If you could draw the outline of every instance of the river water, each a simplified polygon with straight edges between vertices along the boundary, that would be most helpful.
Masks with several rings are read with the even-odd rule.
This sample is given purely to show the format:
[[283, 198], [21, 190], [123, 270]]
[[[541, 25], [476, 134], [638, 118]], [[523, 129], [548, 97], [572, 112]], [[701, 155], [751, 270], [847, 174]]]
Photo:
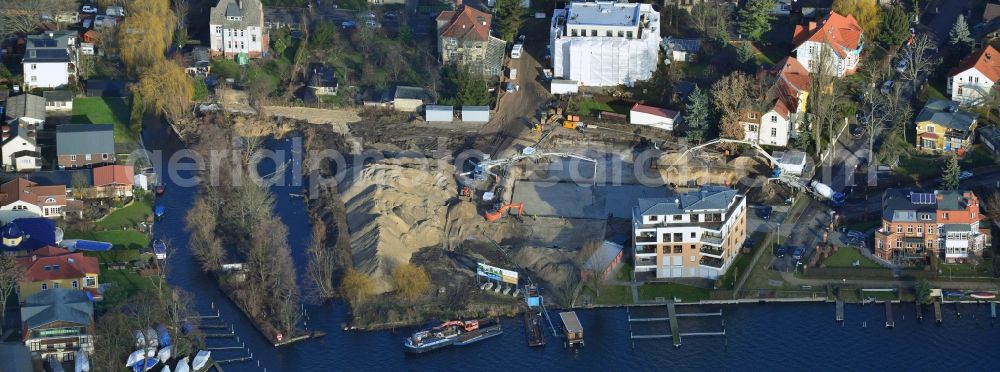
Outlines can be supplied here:
[[[205, 315], [218, 311], [227, 324], [231, 324], [247, 350], [214, 351], [216, 359], [238, 358], [253, 353], [254, 361], [222, 365], [227, 371], [386, 370], [592, 370], [611, 371], [634, 370], [800, 370], [809, 369], [832, 370], [996, 370], [1000, 358], [994, 348], [1000, 341], [1000, 326], [990, 319], [989, 308], [984, 305], [946, 306], [943, 325], [916, 321], [912, 304], [896, 305], [896, 328], [884, 329], [884, 306], [847, 306], [845, 323], [835, 323], [833, 304], [756, 304], [721, 307], [724, 316], [699, 319], [681, 318], [681, 332], [726, 330], [726, 337], [686, 337], [681, 348], [674, 348], [670, 340], [631, 341], [626, 309], [577, 310], [585, 331], [586, 347], [580, 351], [564, 350], [561, 341], [548, 333], [548, 346], [529, 349], [521, 319], [503, 319], [504, 335], [465, 347], [454, 347], [419, 356], [405, 356], [401, 343], [410, 330], [371, 332], [343, 332], [339, 328], [347, 319], [347, 308], [338, 302], [321, 306], [306, 306], [309, 328], [327, 332], [327, 337], [276, 349], [267, 342], [217, 288], [213, 281], [199, 270], [187, 247], [188, 236], [182, 220], [198, 189], [180, 186], [167, 177], [167, 192], [159, 201], [167, 207], [164, 219], [156, 224], [155, 237], [171, 241], [169, 283], [193, 293], [198, 310]], [[302, 186], [274, 186], [278, 214], [289, 228], [289, 240], [299, 274], [304, 271], [311, 230], [303, 201], [289, 197], [288, 193], [302, 193]], [[142, 133], [148, 150], [163, 150], [165, 160], [182, 146], [172, 133], [163, 128], [149, 127]], [[272, 150], [290, 149], [293, 140], [277, 140], [267, 143]], [[634, 331], [665, 333], [666, 324], [660, 324]], [[235, 341], [209, 339], [209, 346], [232, 346]], [[179, 171], [181, 177], [192, 177], [192, 171]], [[275, 166], [263, 164], [262, 171]]]

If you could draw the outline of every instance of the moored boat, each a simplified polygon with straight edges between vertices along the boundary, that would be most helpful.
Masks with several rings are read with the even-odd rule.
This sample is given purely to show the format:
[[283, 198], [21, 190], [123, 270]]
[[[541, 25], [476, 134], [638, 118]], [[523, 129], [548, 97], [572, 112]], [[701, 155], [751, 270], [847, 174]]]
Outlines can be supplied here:
[[468, 321], [450, 321], [434, 327], [415, 332], [404, 341], [405, 352], [417, 354], [426, 352], [453, 345], [463, 346], [502, 334], [502, 329], [498, 321], [481, 322], [477, 320]]
[[995, 293], [983, 292], [976, 292], [970, 294], [970, 297], [978, 299], [992, 299], [996, 298], [996, 294]]

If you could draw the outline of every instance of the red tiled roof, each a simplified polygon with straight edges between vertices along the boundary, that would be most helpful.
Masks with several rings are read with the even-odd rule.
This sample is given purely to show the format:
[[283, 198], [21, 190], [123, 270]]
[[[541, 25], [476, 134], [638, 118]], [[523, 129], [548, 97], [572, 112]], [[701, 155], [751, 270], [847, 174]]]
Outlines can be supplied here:
[[775, 67], [778, 69], [778, 76], [793, 88], [799, 91], [809, 91], [810, 83], [810, 78], [808, 70], [794, 57], [786, 57], [777, 63]]
[[936, 139], [940, 136], [938, 134], [934, 133], [925, 132], [920, 134], [920, 137], [925, 138], [932, 139]]
[[960, 62], [958, 66], [954, 68], [950, 71], [949, 76], [954, 76], [960, 73], [968, 70], [974, 68], [991, 80], [995, 82], [1000, 81], [1000, 53], [989, 44], [986, 47], [964, 59]]
[[449, 22], [440, 30], [440, 36], [462, 39], [467, 39], [479, 41], [485, 41], [489, 40], [492, 15], [481, 11], [467, 5], [463, 5], [458, 10], [450, 12], [442, 12], [436, 20]]
[[5, 206], [13, 203], [17, 201], [21, 201], [39, 206], [56, 206], [65, 205], [66, 201], [66, 190], [65, 185], [40, 186], [23, 178], [19, 178], [0, 185], [0, 206]]
[[65, 249], [48, 246], [34, 251], [31, 256], [18, 257], [16, 260], [18, 265], [26, 269], [25, 280], [29, 282], [82, 278], [89, 274], [98, 274], [100, 270], [97, 258], [84, 256], [80, 251], [71, 253]]
[[675, 119], [679, 113], [678, 111], [671, 110], [657, 107], [649, 106], [639, 104], [635, 104], [631, 109], [631, 111], [634, 111], [657, 116], [666, 118], [671, 119]]
[[819, 27], [812, 29], [808, 29], [801, 26], [796, 26], [793, 37], [793, 41], [796, 46], [799, 46], [806, 41], [811, 41], [829, 44], [833, 46], [833, 50], [842, 58], [847, 56], [847, 51], [857, 49], [861, 42], [861, 37], [864, 31], [852, 15], [844, 16], [832, 11]]
[[104, 166], [93, 168], [93, 178], [95, 187], [99, 187], [115, 185], [125, 185], [129, 186], [133, 185], [134, 168], [130, 165], [108, 165]]

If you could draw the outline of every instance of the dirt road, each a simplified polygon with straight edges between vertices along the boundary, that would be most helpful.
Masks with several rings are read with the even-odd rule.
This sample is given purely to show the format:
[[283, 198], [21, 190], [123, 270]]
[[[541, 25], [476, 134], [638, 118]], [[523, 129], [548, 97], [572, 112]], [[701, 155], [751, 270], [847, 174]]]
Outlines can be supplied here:
[[336, 110], [311, 108], [305, 107], [271, 106], [264, 106], [262, 109], [263, 113], [267, 115], [305, 121], [314, 124], [329, 124], [333, 125], [335, 131], [342, 134], [348, 133], [347, 124], [360, 121], [361, 119], [357, 111], [353, 110], [340, 109]]

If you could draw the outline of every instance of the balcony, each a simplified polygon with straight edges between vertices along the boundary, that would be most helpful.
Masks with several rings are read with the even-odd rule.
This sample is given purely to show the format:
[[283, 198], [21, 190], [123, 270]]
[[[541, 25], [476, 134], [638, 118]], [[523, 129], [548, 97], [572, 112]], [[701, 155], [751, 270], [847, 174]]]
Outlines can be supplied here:
[[699, 263], [701, 266], [716, 269], [721, 269], [725, 261], [720, 258], [702, 257]]
[[635, 244], [648, 243], [656, 243], [657, 241], [655, 233], [649, 232], [643, 232], [638, 234], [635, 238]]
[[648, 266], [655, 267], [656, 265], [656, 259], [654, 258], [636, 258], [635, 262], [635, 266], [637, 267], [644, 266]]
[[700, 251], [703, 255], [710, 256], [716, 258], [721, 259], [724, 252], [723, 248], [719, 248], [706, 245], [702, 245]]
[[700, 241], [703, 245], [710, 245], [718, 247], [722, 247], [724, 240], [722, 234], [718, 234], [702, 233]]
[[636, 246], [635, 248], [635, 252], [637, 255], [646, 254], [656, 254], [657, 248], [654, 244], [650, 246]]

